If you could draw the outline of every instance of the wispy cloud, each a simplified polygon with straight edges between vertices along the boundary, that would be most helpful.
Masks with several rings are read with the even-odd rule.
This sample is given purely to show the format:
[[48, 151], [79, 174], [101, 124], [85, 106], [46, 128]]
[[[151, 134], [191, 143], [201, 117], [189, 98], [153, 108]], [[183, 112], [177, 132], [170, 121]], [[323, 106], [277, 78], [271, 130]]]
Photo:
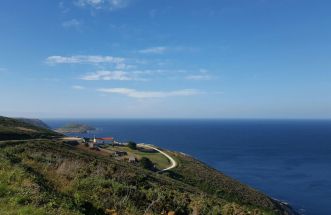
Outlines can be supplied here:
[[161, 80], [168, 80], [179, 79], [199, 81], [207, 80], [211, 80], [214, 78], [207, 72], [191, 73], [186, 70], [177, 70], [157, 69], [135, 70], [127, 69], [129, 70], [124, 70], [118, 69], [120, 70], [101, 70], [93, 72], [87, 73], [78, 79], [89, 81], [97, 81], [101, 80], [108, 81], [143, 81], [156, 80], [154, 79]]
[[113, 10], [127, 7], [129, 4], [130, 0], [77, 0], [73, 3], [75, 3], [75, 5], [82, 7], [91, 7], [94, 9], [106, 9]]
[[76, 19], [73, 19], [69, 20], [62, 22], [62, 26], [65, 28], [74, 28], [78, 29], [82, 24], [81, 22]]
[[109, 80], [128, 81], [135, 80], [137, 81], [148, 80], [141, 77], [140, 78], [140, 73], [136, 72], [128, 72], [117, 70], [119, 71], [95, 71], [97, 72], [87, 74], [80, 78], [83, 80], [90, 80], [88, 81], [97, 80]]
[[168, 49], [167, 47], [163, 46], [159, 46], [155, 47], [152, 47], [140, 50], [137, 52], [144, 54], [161, 54], [165, 53]]
[[58, 5], [58, 6], [62, 13], [68, 13], [70, 10], [70, 8], [66, 6], [65, 2], [64, 1], [60, 1]]
[[153, 47], [148, 47], [144, 49], [139, 50], [136, 52], [143, 54], [163, 54], [167, 52], [192, 52], [197, 51], [197, 49], [192, 47], [178, 46], [155, 46]]
[[73, 56], [50, 56], [46, 59], [46, 63], [51, 64], [99, 64], [103, 64], [101, 63], [108, 64], [114, 64], [119, 67], [125, 67], [124, 58], [110, 56], [92, 55], [75, 55]]
[[185, 77], [185, 79], [190, 80], [195, 80], [199, 81], [206, 80], [211, 80], [212, 78], [211, 74], [210, 76], [207, 70], [203, 69], [201, 69], [199, 73], [195, 74], [192, 74]]
[[79, 90], [84, 90], [85, 88], [85, 87], [78, 85], [74, 85], [73, 84], [72, 89]]
[[198, 74], [196, 75], [189, 75], [185, 77], [185, 79], [190, 80], [211, 80], [212, 78], [210, 75], [206, 75]]
[[186, 89], [171, 91], [140, 91], [135, 89], [125, 88], [101, 88], [103, 89], [98, 89], [97, 91], [105, 93], [113, 94], [117, 94], [124, 95], [129, 97], [141, 99], [148, 98], [162, 98], [178, 96], [192, 96], [196, 95], [201, 94], [201, 92], [195, 89]]

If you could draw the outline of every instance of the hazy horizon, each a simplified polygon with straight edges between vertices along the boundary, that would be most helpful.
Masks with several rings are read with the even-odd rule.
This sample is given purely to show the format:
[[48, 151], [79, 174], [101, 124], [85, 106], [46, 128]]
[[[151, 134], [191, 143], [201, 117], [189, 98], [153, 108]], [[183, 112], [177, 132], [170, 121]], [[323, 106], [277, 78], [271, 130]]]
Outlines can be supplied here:
[[2, 116], [12, 118], [25, 118], [30, 119], [51, 120], [70, 120], [74, 121], [85, 120], [198, 120], [196, 121], [203, 120], [209, 120], [213, 121], [213, 120], [217, 121], [221, 120], [230, 121], [330, 121], [331, 119], [331, 118], [276, 118], [258, 118], [240, 117], [242, 118], [230, 117], [210, 117], [200, 118], [186, 117], [188, 118], [180, 117], [60, 117], [42, 117], [34, 116], [28, 117], [30, 116], [12, 115], [0, 115]]

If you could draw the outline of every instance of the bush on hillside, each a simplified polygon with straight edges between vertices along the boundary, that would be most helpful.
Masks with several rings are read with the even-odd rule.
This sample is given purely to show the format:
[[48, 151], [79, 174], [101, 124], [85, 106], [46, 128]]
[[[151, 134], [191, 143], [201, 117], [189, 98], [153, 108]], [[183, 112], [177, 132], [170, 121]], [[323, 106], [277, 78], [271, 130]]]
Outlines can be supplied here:
[[150, 159], [145, 157], [142, 157], [140, 161], [139, 162], [142, 167], [149, 170], [154, 170], [154, 165]]
[[136, 150], [137, 148], [137, 144], [135, 142], [131, 141], [129, 141], [127, 146], [131, 149]]

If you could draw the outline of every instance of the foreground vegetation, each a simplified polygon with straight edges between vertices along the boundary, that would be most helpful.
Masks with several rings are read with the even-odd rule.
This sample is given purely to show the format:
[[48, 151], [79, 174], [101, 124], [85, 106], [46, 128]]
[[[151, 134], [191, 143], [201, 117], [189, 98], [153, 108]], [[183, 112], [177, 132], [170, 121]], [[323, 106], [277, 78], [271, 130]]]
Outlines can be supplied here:
[[177, 153], [171, 153], [179, 162], [179, 166], [173, 171], [163, 174], [159, 174], [145, 169], [145, 168], [120, 161], [108, 156], [103, 156], [66, 144], [62, 140], [54, 138], [43, 139], [0, 141], [0, 202], [1, 214], [27, 214], [31, 215], [54, 214], [74, 215], [79, 214], [95, 215], [114, 214], [243, 214], [287, 214], [284, 209], [276, 202], [264, 195], [223, 175], [188, 156]]

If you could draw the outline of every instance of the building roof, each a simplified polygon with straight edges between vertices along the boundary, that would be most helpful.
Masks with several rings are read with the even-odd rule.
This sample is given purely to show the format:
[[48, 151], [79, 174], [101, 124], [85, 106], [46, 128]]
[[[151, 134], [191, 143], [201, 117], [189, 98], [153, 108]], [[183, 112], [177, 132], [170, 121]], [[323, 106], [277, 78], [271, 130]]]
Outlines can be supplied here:
[[105, 137], [103, 138], [95, 138], [98, 140], [113, 140], [113, 137]]

